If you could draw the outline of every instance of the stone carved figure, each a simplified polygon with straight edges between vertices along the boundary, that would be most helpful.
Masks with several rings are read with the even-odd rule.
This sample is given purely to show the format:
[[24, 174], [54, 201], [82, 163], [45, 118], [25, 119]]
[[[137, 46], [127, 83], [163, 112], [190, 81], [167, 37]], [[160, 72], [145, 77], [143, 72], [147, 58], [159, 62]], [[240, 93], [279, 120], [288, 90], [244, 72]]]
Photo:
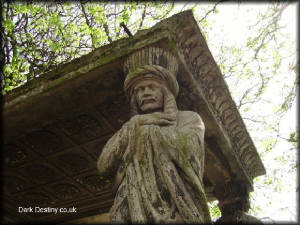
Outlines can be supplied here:
[[124, 63], [124, 70], [127, 75], [124, 84], [124, 90], [130, 99], [132, 118], [124, 124], [120, 130], [111, 137], [104, 147], [97, 164], [101, 176], [113, 178], [113, 189], [115, 197], [110, 213], [112, 223], [210, 223], [211, 221], [203, 184], [204, 162], [204, 134], [205, 128], [201, 118], [197, 113], [189, 111], [179, 111], [175, 101], [179, 88], [176, 78], [177, 70], [176, 58], [168, 52], [160, 48], [154, 47], [148, 47], [132, 54]]

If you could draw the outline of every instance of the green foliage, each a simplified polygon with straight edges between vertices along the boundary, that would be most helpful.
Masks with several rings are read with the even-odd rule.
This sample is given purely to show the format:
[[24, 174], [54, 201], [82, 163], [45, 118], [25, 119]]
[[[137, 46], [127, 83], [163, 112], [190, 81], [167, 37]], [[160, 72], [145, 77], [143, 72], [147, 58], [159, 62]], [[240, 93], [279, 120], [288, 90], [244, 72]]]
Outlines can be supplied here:
[[289, 138], [288, 137], [288, 142], [289, 142], [295, 147], [293, 148], [297, 148], [297, 144], [299, 141], [298, 136], [296, 132], [291, 132]]
[[125, 23], [133, 34], [139, 30], [146, 28], [167, 17], [171, 12], [176, 13], [173, 2], [162, 3], [152, 2], [129, 2], [125, 3], [91, 2], [62, 2], [58, 3], [52, 2], [41, 3], [27, 2], [4, 2], [2, 15], [4, 19], [5, 41], [4, 49], [5, 55], [5, 84], [3, 92], [4, 94], [16, 87], [46, 72], [55, 68], [58, 64], [67, 62], [75, 58], [86, 54], [96, 48], [126, 36], [120, 25], [121, 22]]
[[220, 217], [221, 217], [221, 212], [218, 206], [218, 201], [216, 200], [217, 201], [210, 202], [208, 203], [210, 211], [211, 216], [213, 221], [214, 221]]

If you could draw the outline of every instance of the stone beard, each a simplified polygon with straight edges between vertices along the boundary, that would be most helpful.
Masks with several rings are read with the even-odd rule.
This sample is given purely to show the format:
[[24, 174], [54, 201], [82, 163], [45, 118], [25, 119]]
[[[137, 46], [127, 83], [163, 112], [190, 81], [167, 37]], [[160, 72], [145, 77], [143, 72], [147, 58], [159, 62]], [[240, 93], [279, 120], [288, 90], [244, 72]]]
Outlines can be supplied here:
[[178, 111], [176, 104], [175, 97], [178, 93], [178, 84], [166, 69], [158, 65], [142, 66], [137, 74], [125, 80], [125, 91], [130, 96], [132, 115], [131, 119], [123, 125], [121, 129], [111, 137], [104, 147], [97, 164], [101, 176], [112, 178], [115, 196], [114, 203], [110, 211], [111, 223], [211, 223], [209, 211], [203, 185], [204, 161], [204, 134], [205, 128], [201, 118], [197, 113], [189, 111]]

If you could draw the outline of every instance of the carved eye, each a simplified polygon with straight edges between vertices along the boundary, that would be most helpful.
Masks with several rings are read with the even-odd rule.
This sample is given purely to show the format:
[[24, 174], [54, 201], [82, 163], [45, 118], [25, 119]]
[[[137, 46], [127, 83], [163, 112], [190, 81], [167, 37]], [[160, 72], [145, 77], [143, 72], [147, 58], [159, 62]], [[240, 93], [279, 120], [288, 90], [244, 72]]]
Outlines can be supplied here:
[[141, 87], [137, 87], [135, 90], [135, 94], [137, 94], [145, 89], [144, 87], [140, 86]]
[[140, 91], [140, 87], [138, 87], [134, 89], [135, 93], [138, 93]]

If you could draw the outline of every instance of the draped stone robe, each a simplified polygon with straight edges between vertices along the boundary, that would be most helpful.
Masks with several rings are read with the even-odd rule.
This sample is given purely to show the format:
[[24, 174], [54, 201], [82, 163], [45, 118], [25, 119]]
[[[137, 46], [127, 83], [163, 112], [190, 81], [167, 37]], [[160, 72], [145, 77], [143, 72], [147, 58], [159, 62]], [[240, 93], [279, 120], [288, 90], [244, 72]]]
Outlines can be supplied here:
[[177, 111], [176, 121], [174, 125], [169, 126], [147, 125], [139, 126], [131, 120], [125, 123], [121, 129], [110, 139], [104, 147], [98, 161], [98, 168], [101, 176], [114, 176], [115, 200], [110, 212], [112, 223], [210, 223], [211, 221], [203, 186], [204, 158], [204, 125], [200, 117], [197, 113], [189, 111]]

